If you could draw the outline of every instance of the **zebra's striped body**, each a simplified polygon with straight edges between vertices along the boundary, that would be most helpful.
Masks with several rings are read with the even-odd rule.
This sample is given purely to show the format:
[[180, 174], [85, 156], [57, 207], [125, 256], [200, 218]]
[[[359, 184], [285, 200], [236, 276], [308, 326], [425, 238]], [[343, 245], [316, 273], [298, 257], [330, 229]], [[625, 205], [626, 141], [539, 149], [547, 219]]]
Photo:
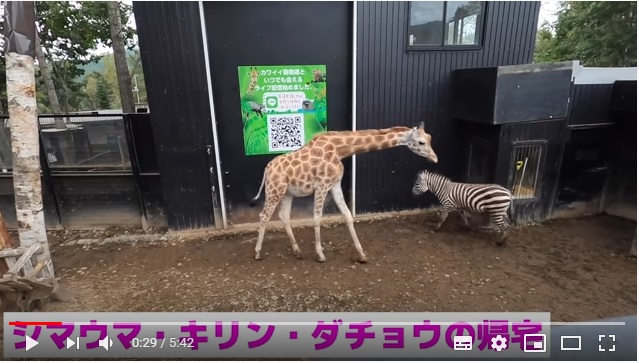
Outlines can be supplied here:
[[506, 237], [507, 224], [509, 210], [512, 204], [512, 194], [505, 188], [496, 184], [478, 184], [454, 182], [442, 175], [428, 171], [423, 171], [418, 174], [412, 193], [416, 195], [422, 194], [430, 190], [437, 198], [441, 204], [440, 215], [440, 220], [435, 230], [439, 229], [446, 219], [449, 213], [456, 210], [461, 210], [464, 223], [468, 226], [468, 213], [488, 214], [493, 222], [499, 229], [502, 236], [498, 244], [504, 244]]

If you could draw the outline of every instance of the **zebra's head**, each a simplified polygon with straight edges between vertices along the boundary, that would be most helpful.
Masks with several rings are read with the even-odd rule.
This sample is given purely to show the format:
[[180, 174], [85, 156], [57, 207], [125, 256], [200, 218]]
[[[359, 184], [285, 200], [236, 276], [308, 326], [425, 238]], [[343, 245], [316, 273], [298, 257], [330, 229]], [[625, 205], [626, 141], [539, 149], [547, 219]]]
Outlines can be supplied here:
[[420, 195], [425, 193], [429, 191], [430, 187], [431, 173], [425, 170], [418, 173], [415, 183], [411, 192], [415, 195]]

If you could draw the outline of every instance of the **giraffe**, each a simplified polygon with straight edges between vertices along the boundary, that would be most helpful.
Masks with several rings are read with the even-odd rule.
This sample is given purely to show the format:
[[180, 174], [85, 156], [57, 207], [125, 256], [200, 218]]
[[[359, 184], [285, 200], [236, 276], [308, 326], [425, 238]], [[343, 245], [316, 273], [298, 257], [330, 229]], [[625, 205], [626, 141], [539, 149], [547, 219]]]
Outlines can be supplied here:
[[329, 131], [317, 135], [307, 144], [293, 152], [277, 156], [267, 164], [258, 193], [251, 201], [252, 206], [258, 200], [264, 187], [265, 193], [265, 202], [261, 212], [258, 237], [255, 247], [255, 260], [261, 260], [261, 252], [266, 226], [280, 201], [279, 217], [287, 233], [295, 256], [301, 259], [301, 251], [292, 232], [290, 221], [290, 215], [293, 198], [314, 195], [315, 250], [318, 262], [326, 262], [320, 239], [320, 226], [326, 195], [330, 192], [347, 225], [361, 263], [366, 263], [367, 259], [354, 228], [352, 215], [345, 201], [341, 186], [344, 169], [342, 159], [355, 154], [391, 148], [404, 145], [414, 153], [437, 164], [438, 158], [431, 146], [431, 135], [424, 131], [424, 124], [422, 121], [419, 126], [413, 128], [401, 126], [382, 129], [372, 129], [353, 131]]

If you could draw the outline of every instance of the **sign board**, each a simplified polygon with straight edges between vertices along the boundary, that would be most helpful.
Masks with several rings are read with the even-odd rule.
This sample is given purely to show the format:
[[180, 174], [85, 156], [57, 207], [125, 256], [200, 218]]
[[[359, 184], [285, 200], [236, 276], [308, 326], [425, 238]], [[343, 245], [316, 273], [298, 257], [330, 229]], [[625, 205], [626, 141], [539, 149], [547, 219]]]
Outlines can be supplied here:
[[327, 130], [326, 65], [292, 65], [288, 66], [238, 66], [241, 118], [243, 124], [245, 155], [279, 154], [297, 150], [307, 143], [317, 134]]

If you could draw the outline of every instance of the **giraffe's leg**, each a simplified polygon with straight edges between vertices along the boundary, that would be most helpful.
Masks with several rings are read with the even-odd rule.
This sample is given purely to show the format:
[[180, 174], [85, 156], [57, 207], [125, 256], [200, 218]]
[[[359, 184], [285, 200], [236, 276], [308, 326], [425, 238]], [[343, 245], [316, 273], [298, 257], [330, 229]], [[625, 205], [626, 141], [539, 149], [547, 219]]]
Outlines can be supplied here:
[[504, 215], [500, 214], [491, 214], [490, 216], [492, 221], [498, 228], [498, 238], [495, 242], [495, 246], [502, 246], [506, 243], [508, 236], [508, 225], [505, 221]]
[[353, 218], [351, 213], [345, 201], [340, 182], [336, 183], [331, 190], [333, 198], [338, 207], [340, 211], [344, 217], [352, 238], [354, 244], [359, 254], [359, 261], [363, 263], [367, 263], [367, 259], [364, 252], [356, 233], [353, 222]]
[[290, 222], [290, 215], [292, 206], [293, 198], [290, 194], [285, 194], [281, 201], [279, 213], [279, 217], [282, 222], [289, 237], [292, 249], [294, 253], [297, 258], [301, 258], [301, 251], [299, 247], [293, 234]]
[[[266, 195], [265, 202], [262, 212], [260, 214], [260, 223], [258, 237], [255, 248], [255, 260], [261, 260], [261, 256], [260, 254], [264, 238], [266, 226], [270, 220], [275, 209], [284, 195], [284, 193], [278, 190], [274, 193], [269, 193], [267, 189]], [[284, 190], [286, 187], [284, 185]]]
[[321, 244], [320, 233], [320, 227], [323, 211], [323, 209], [328, 190], [324, 188], [320, 187], [315, 190], [314, 203], [314, 213], [315, 235], [315, 247], [319, 263], [320, 262], [325, 262], [326, 260]]

